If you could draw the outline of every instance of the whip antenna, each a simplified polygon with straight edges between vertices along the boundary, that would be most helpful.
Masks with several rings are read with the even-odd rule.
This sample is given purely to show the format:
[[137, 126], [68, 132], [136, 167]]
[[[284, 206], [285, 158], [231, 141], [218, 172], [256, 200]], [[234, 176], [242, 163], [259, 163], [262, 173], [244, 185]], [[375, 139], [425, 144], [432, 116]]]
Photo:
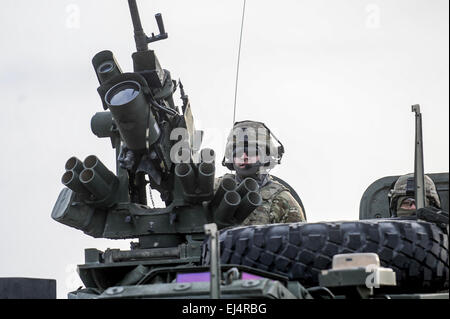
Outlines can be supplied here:
[[242, 17], [241, 26], [240, 37], [238, 54], [237, 67], [236, 75], [235, 88], [234, 106], [233, 117], [233, 126], [235, 122], [236, 109], [237, 93], [238, 86], [239, 68], [239, 67], [241, 47], [243, 30], [244, 20], [245, 14], [245, 10], [246, 0], [244, 0], [243, 6]]

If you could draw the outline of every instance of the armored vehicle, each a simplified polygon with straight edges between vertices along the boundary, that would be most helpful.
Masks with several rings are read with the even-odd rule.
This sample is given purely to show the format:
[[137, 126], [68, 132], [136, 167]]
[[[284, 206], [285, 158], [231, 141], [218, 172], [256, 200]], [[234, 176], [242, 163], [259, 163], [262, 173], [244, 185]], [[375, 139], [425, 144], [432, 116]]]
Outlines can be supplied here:
[[[162, 68], [154, 52], [148, 49], [148, 44], [168, 37], [160, 14], [155, 15], [160, 33], [149, 37], [143, 31], [135, 0], [128, 0], [137, 50], [133, 55], [133, 72], [123, 72], [111, 51], [101, 51], [91, 60], [99, 82], [98, 91], [104, 110], [95, 114], [91, 122], [92, 132], [100, 138], [109, 138], [115, 151], [116, 171], [112, 172], [93, 154], [82, 160], [74, 156], [67, 160], [62, 180], [65, 187], [59, 195], [51, 215], [53, 219], [97, 238], [120, 239], [136, 239], [129, 250], [108, 249], [104, 251], [85, 249], [85, 264], [77, 266], [85, 287], [69, 293], [68, 297], [76, 299], [157, 298], [273, 298], [277, 299], [386, 298], [448, 298], [448, 195], [448, 173], [431, 174], [442, 202], [441, 211], [418, 205], [417, 214], [407, 217], [391, 217], [387, 193], [399, 176], [384, 177], [369, 186], [361, 201], [359, 221], [262, 225], [242, 227], [238, 225], [262, 202], [258, 186], [250, 177], [238, 184], [232, 179], [223, 178], [218, 190], [214, 192], [215, 156], [213, 149], [201, 149], [202, 131], [196, 130], [189, 100], [180, 81], [174, 81], [169, 71]], [[423, 201], [419, 191], [423, 188], [423, 174], [420, 111], [415, 105], [417, 138], [416, 143], [415, 195], [417, 204]], [[147, 186], [159, 192], [166, 208], [150, 208], [147, 201]], [[178, 89], [182, 103], [179, 108], [174, 101], [174, 95]], [[292, 187], [291, 192], [301, 202]]]

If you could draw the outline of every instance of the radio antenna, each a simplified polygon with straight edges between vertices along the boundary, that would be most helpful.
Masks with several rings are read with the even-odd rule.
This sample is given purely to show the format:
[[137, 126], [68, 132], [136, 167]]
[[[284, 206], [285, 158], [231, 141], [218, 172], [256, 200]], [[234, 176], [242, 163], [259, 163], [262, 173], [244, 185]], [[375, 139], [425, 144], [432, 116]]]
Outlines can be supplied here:
[[235, 92], [234, 101], [233, 120], [233, 126], [235, 122], [236, 110], [237, 99], [238, 81], [239, 74], [240, 56], [243, 30], [245, 13], [246, 0], [244, 0], [242, 14], [241, 28], [240, 35], [239, 45], [238, 54], [237, 67], [235, 85]]

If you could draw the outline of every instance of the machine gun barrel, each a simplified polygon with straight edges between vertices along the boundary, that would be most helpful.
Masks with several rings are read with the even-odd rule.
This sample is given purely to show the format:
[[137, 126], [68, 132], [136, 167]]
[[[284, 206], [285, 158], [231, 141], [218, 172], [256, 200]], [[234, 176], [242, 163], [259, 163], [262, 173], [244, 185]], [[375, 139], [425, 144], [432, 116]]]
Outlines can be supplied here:
[[157, 22], [158, 28], [160, 33], [157, 36], [152, 33], [152, 37], [148, 37], [143, 30], [139, 14], [137, 5], [136, 0], [128, 0], [130, 12], [132, 19], [134, 31], [134, 35], [136, 46], [137, 52], [143, 52], [148, 51], [148, 43], [154, 42], [168, 38], [168, 35], [165, 30], [161, 14], [159, 13], [154, 16]]
[[133, 25], [134, 31], [134, 35], [136, 46], [137, 51], [140, 52], [147, 51], [148, 49], [147, 37], [143, 30], [139, 14], [137, 5], [136, 0], [128, 0], [129, 7]]
[[415, 191], [415, 201], [417, 210], [425, 207], [425, 193], [424, 170], [423, 150], [422, 127], [422, 116], [420, 110], [420, 106], [417, 104], [412, 106], [412, 112], [415, 112], [415, 154], [414, 169]]

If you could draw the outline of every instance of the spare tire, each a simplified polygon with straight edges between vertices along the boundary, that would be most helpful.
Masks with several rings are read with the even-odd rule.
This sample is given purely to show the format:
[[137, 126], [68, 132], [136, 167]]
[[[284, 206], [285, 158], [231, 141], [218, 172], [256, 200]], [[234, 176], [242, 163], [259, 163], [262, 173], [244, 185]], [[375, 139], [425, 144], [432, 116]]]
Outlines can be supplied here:
[[[258, 226], [239, 227], [221, 231], [220, 240], [221, 264], [231, 264], [244, 265], [283, 275], [292, 280], [299, 280], [305, 287], [318, 286], [318, 276], [322, 269], [331, 269], [332, 257], [337, 254], [367, 252], [378, 253], [382, 267], [392, 268], [396, 273], [397, 287], [404, 291], [424, 292], [448, 289], [449, 273], [448, 246], [448, 234], [435, 224], [422, 221], [391, 219], [372, 219], [374, 220], [314, 223], [275, 224]], [[205, 265], [209, 264], [209, 241], [204, 242], [201, 262]]]

